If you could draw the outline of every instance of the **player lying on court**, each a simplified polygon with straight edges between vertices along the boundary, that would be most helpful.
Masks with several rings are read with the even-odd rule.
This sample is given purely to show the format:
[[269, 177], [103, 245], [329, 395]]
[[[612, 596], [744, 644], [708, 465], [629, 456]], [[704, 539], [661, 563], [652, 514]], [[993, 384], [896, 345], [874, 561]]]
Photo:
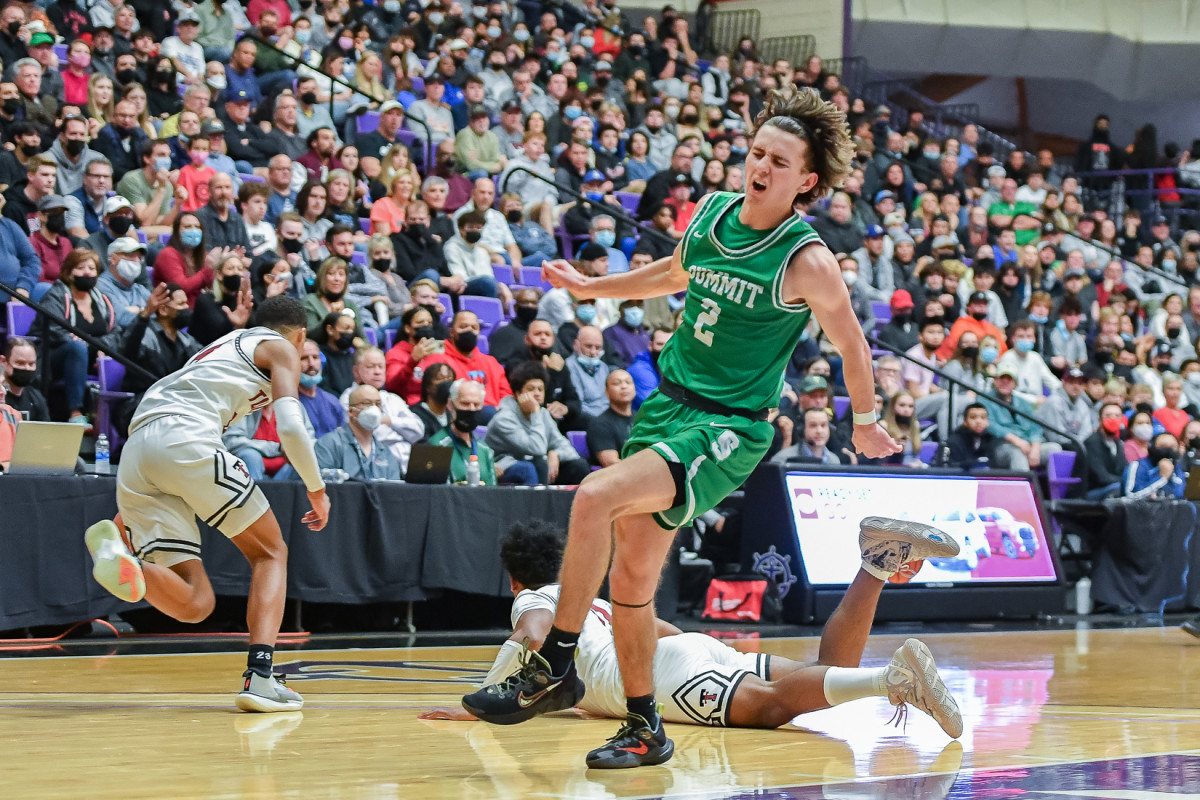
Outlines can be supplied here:
[[[657, 647], [653, 668], [655, 694], [663, 704], [661, 714], [667, 721], [717, 726], [776, 728], [805, 713], [865, 697], [887, 697], [901, 716], [909, 703], [932, 716], [949, 736], [960, 737], [963, 723], [956, 703], [939, 676], [929, 650], [917, 639], [907, 639], [884, 668], [859, 668], [883, 583], [908, 562], [958, 552], [957, 544], [930, 527], [911, 522], [900, 535], [873, 516], [862, 521], [860, 531], [863, 565], [823, 631], [817, 664], [802, 664], [779, 656], [742, 653], [704, 634], [683, 632], [663, 620], [656, 620]], [[559, 594], [557, 579], [564, 544], [557, 530], [547, 523], [537, 521], [515, 525], [502, 541], [501, 554], [515, 596], [511, 615], [514, 633], [501, 647], [484, 685], [500, 685], [519, 668], [523, 653], [541, 644], [550, 629]], [[625, 718], [625, 696], [611, 628], [611, 605], [595, 599], [582, 628], [576, 664], [587, 690], [577, 707], [603, 717]], [[425, 712], [421, 718], [470, 720], [477, 718], [461, 707]], [[622, 758], [622, 751], [614, 746], [609, 763]], [[635, 752], [627, 752], [626, 760], [635, 761]]]
[[276, 428], [285, 454], [305, 485], [312, 508], [301, 520], [312, 530], [321, 530], [327, 522], [330, 505], [305, 422], [305, 413], [297, 398], [301, 350], [306, 337], [306, 314], [298, 300], [281, 295], [262, 302], [256, 314], [257, 327], [227, 334], [196, 354], [178, 371], [157, 382], [144, 395], [133, 418], [117, 474], [117, 519], [96, 523], [87, 530], [85, 540], [94, 560], [93, 577], [113, 595], [133, 603], [143, 598], [173, 619], [194, 624], [210, 615], [216, 598], [201, 560], [197, 516], [232, 540], [252, 566], [247, 618], [249, 637], [248, 667], [235, 705], [245, 711], [288, 711], [300, 709], [304, 700], [272, 675], [272, 659], [286, 598], [287, 548], [273, 512], [242, 461], [223, 447], [221, 433], [235, 420], [273, 404]]
[[656, 710], [653, 671], [656, 643], [653, 600], [662, 565], [674, 541], [674, 531], [710, 509], [743, 484], [771, 446], [773, 428], [766, 420], [780, 399], [786, 365], [812, 316], [843, 359], [843, 373], [853, 412], [855, 450], [870, 458], [887, 457], [902, 448], [877, 421], [871, 354], [834, 255], [794, 208], [819, 201], [849, 174], [854, 147], [844, 114], [811, 90], [771, 92], [756, 122], [745, 164], [745, 193], [714, 192], [702, 198], [673, 254], [635, 271], [598, 277], [584, 276], [563, 260], [543, 263], [544, 279], [580, 299], [607, 297], [641, 300], [686, 291], [681, 325], [659, 357], [660, 384], [640, 408], [618, 463], [587, 476], [575, 494], [553, 626], [520, 679], [464, 697], [465, 706], [486, 722], [516, 721], [573, 706], [583, 697], [584, 687], [572, 660], [594, 597], [608, 573], [613, 609], [613, 636], [626, 696], [625, 750], [613, 757], [613, 742], [587, 755], [590, 767], [630, 767], [667, 761], [674, 749]]

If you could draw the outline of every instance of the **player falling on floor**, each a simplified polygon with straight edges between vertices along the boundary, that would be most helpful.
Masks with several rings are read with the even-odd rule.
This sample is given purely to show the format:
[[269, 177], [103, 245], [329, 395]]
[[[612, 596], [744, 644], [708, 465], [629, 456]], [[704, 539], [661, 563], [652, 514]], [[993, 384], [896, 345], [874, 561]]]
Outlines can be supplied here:
[[[907, 639], [884, 668], [858, 668], [885, 580], [878, 576], [881, 563], [890, 570], [899, 569], [901, 554], [914, 561], [948, 550], [944, 543], [919, 534], [914, 545], [905, 537], [893, 541], [875, 517], [862, 522], [860, 542], [865, 562], [823, 630], [817, 664], [803, 664], [780, 656], [742, 653], [702, 633], [683, 633], [664, 620], [655, 620], [657, 644], [653, 665], [654, 691], [664, 704], [662, 715], [666, 721], [726, 727], [776, 728], [805, 713], [866, 697], [887, 697], [901, 716], [909, 703], [931, 715], [948, 735], [957, 738], [963, 732], [960, 711], [936, 671], [934, 661], [925, 645], [916, 639]], [[539, 645], [549, 632], [560, 591], [556, 582], [562, 559], [562, 542], [557, 530], [547, 523], [536, 522], [516, 524], [501, 543], [501, 559], [509, 575], [515, 598], [511, 614], [514, 631], [497, 656], [483, 685], [499, 685], [516, 670], [527, 645]], [[578, 672], [588, 688], [579, 706], [584, 711], [607, 717], [625, 717], [625, 698], [614, 646], [610, 603], [595, 599], [582, 627], [577, 658]], [[440, 709], [422, 714], [421, 718], [470, 720], [475, 718], [463, 709]], [[880, 561], [878, 553], [890, 553], [889, 560]], [[622, 759], [637, 760], [631, 753]]]
[[257, 327], [227, 334], [193, 356], [181, 369], [157, 382], [144, 395], [132, 420], [117, 474], [117, 518], [90, 526], [84, 537], [94, 560], [93, 575], [102, 586], [121, 599], [132, 602], [144, 598], [158, 610], [182, 622], [199, 623], [211, 613], [216, 598], [201, 561], [197, 516], [232, 540], [252, 565], [247, 619], [249, 635], [248, 667], [235, 705], [245, 711], [289, 711], [301, 709], [304, 700], [272, 675], [272, 659], [286, 598], [286, 548], [276, 517], [242, 461], [224, 448], [220, 435], [233, 421], [273, 404], [276, 427], [284, 452], [306, 486], [312, 508], [301, 520], [313, 531], [322, 529], [327, 522], [330, 506], [298, 396], [301, 350], [307, 334], [304, 306], [291, 297], [282, 296], [266, 299], [256, 311]]
[[674, 540], [673, 531], [711, 508], [744, 482], [771, 446], [773, 428], [764, 420], [780, 398], [787, 362], [812, 313], [843, 358], [845, 378], [854, 412], [853, 441], [858, 452], [875, 459], [899, 452], [900, 447], [876, 421], [871, 354], [833, 255], [793, 206], [813, 202], [837, 186], [848, 173], [853, 149], [844, 114], [809, 89], [786, 93], [773, 92], [756, 120], [756, 132], [745, 163], [746, 194], [714, 193], [703, 198], [673, 255], [636, 271], [596, 278], [583, 276], [563, 260], [544, 263], [544, 278], [581, 299], [604, 297], [640, 299], [687, 291], [681, 326], [660, 356], [661, 384], [639, 411], [620, 463], [589, 475], [575, 496], [554, 624], [537, 654], [515, 680], [465, 696], [463, 706], [482, 720], [514, 722], [575, 705], [585, 692], [572, 661], [579, 635], [605, 574], [609, 570], [616, 650], [627, 695], [627, 722], [616, 739], [588, 754], [588, 766], [605, 767], [662, 763], [673, 753], [656, 708], [652, 672], [656, 641], [652, 603], [662, 563]]

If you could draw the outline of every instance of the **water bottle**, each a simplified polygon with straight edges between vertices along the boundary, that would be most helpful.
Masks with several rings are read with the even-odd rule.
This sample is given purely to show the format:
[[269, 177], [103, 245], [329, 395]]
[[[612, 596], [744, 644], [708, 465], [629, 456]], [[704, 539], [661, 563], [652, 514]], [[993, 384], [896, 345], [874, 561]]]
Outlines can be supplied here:
[[345, 482], [349, 478], [348, 473], [340, 469], [325, 469], [321, 470], [321, 474], [324, 481], [328, 484], [340, 484]]
[[95, 445], [94, 460], [95, 470], [96, 474], [110, 474], [110, 444], [106, 435], [102, 433], [98, 437]]
[[468, 486], [478, 486], [482, 484], [480, 467], [477, 455], [472, 454], [467, 465], [466, 482]]
[[1077, 615], [1088, 615], [1091, 611], [1091, 579], [1085, 576], [1079, 579], [1075, 587], [1076, 611]]

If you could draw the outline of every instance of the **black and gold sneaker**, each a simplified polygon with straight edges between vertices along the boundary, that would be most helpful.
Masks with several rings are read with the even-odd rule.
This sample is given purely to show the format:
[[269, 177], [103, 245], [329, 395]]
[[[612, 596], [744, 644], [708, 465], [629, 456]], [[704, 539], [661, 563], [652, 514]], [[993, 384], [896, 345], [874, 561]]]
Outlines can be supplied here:
[[527, 650], [521, 669], [501, 683], [486, 686], [462, 698], [462, 707], [475, 716], [490, 723], [503, 725], [516, 724], [542, 714], [571, 708], [583, 698], [586, 691], [573, 662], [564, 675], [556, 677], [550, 674], [548, 662], [536, 651]]

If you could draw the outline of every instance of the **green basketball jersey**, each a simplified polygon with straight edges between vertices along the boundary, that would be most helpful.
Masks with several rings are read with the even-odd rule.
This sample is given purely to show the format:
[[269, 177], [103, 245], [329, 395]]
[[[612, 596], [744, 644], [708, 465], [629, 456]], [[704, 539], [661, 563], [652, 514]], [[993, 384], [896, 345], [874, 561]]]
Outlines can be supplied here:
[[754, 410], [777, 406], [780, 397], [786, 365], [811, 314], [806, 303], [787, 304], [781, 295], [786, 266], [802, 247], [821, 241], [817, 233], [797, 214], [771, 231], [756, 231], [738, 222], [737, 215], [745, 195], [721, 192], [708, 196], [699, 212], [690, 222], [680, 243], [683, 266], [691, 273], [681, 324], [658, 359], [662, 376], [705, 397], [731, 407]]

